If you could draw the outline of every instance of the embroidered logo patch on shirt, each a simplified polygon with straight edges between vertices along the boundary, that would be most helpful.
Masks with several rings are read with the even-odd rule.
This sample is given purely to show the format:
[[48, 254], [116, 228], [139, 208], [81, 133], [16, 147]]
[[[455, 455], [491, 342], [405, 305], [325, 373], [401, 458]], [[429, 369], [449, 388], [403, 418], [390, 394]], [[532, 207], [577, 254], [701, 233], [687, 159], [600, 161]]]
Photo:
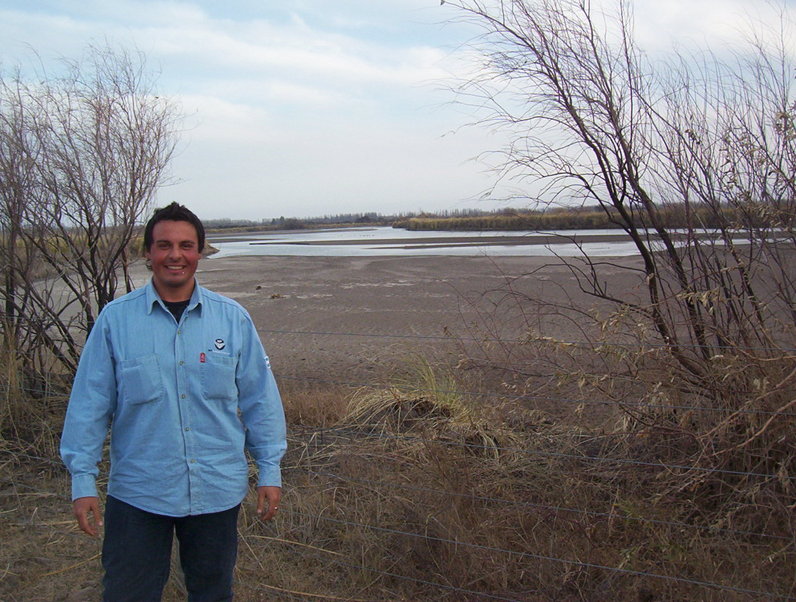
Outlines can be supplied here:
[[221, 338], [217, 338], [214, 342], [215, 348], [220, 351], [224, 349], [226, 345], [225, 341]]

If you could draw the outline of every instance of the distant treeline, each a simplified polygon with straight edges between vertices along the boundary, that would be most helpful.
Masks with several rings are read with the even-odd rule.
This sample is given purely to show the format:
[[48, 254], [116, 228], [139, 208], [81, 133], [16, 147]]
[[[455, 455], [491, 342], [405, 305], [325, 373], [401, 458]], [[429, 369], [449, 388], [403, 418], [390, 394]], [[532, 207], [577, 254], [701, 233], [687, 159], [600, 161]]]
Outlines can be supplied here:
[[[389, 226], [411, 230], [472, 231], [540, 231], [585, 229], [607, 229], [620, 228], [612, 216], [596, 206], [560, 208], [537, 210], [507, 208], [491, 211], [472, 209], [428, 213], [424, 212], [395, 215], [382, 215], [375, 212], [361, 213], [349, 213], [306, 218], [282, 217], [257, 221], [227, 218], [203, 221], [208, 230], [260, 231], [267, 230], [295, 230], [338, 227], [373, 226]], [[662, 226], [671, 229], [685, 228], [689, 225], [708, 228], [731, 227], [735, 217], [735, 209], [728, 207], [718, 212], [713, 209], [692, 205], [686, 210], [684, 205], [671, 204], [661, 208], [658, 213]], [[793, 215], [775, 215], [770, 207], [755, 220], [760, 228], [793, 228]], [[640, 222], [636, 224], [640, 229], [651, 225]], [[750, 223], [750, 215], [745, 215], [744, 222]]]
[[[423, 215], [402, 217], [393, 222], [394, 227], [412, 230], [487, 231], [540, 231], [587, 229], [611, 229], [620, 227], [612, 215], [596, 207], [560, 208], [541, 211], [505, 209], [493, 212], [483, 212], [477, 215]], [[736, 217], [736, 210], [728, 206], [719, 212], [706, 207], [690, 206], [687, 210], [683, 204], [663, 206], [658, 213], [660, 225], [668, 229], [695, 227], [711, 228], [732, 227]], [[794, 215], [775, 215], [768, 211], [762, 213], [754, 220], [759, 228], [793, 228]], [[640, 220], [635, 225], [640, 228], [652, 227]], [[743, 221], [748, 225], [751, 217], [747, 214]]]
[[585, 210], [581, 209], [546, 211], [514, 210], [506, 209], [494, 212], [483, 212], [473, 215], [444, 216], [436, 215], [413, 216], [397, 220], [393, 223], [393, 227], [411, 230], [431, 230], [476, 231], [490, 230], [501, 231], [592, 229], [616, 228], [605, 213], [596, 209]]
[[334, 226], [380, 225], [391, 226], [399, 216], [383, 216], [373, 212], [369, 213], [350, 213], [307, 218], [285, 217], [258, 220], [234, 219], [228, 218], [203, 220], [205, 228], [215, 230], [228, 230], [232, 229], [241, 231], [284, 230], [295, 230], [319, 228]]

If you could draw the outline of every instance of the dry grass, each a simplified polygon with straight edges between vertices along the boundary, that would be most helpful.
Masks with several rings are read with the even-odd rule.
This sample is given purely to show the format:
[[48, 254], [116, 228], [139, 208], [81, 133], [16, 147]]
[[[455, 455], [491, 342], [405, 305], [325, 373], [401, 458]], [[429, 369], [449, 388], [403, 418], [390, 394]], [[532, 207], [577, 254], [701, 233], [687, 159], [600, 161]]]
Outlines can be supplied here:
[[347, 398], [350, 393], [351, 389], [347, 386], [307, 384], [297, 383], [293, 381], [286, 381], [280, 384], [280, 391], [286, 411], [289, 424], [293, 426], [303, 426], [308, 425], [325, 428], [335, 423], [344, 410]]
[[[558, 421], [553, 413], [515, 401], [457, 395], [464, 388], [456, 372], [416, 359], [391, 388], [336, 390], [285, 388], [284, 396], [290, 427], [290, 449], [284, 463], [285, 489], [279, 517], [266, 525], [255, 519], [253, 498], [247, 500], [241, 513], [236, 593], [239, 600], [364, 600], [479, 599], [477, 592], [506, 599], [533, 600], [664, 599], [743, 600], [757, 597], [697, 584], [703, 582], [793, 596], [796, 555], [791, 541], [723, 530], [735, 525], [705, 522], [704, 500], [671, 494], [669, 472], [637, 465], [594, 461], [599, 456], [633, 460], [656, 444], [650, 435], [632, 440], [606, 428]], [[2, 445], [2, 550], [0, 554], [0, 600], [97, 600], [99, 593], [99, 542], [79, 533], [69, 513], [67, 477], [54, 455], [62, 400], [45, 403], [50, 411], [33, 414], [26, 429], [4, 427]], [[185, 599], [175, 570], [164, 600]], [[766, 525], [766, 533], [787, 537], [789, 525]]]
[[[728, 526], [700, 522], [700, 500], [669, 496], [666, 470], [590, 460], [601, 456], [635, 460], [650, 440], [644, 434], [637, 439], [555, 421], [540, 410], [530, 410], [508, 401], [487, 406], [451, 394], [460, 388], [452, 374], [419, 362], [412, 376], [389, 389], [361, 389], [352, 394], [338, 420], [326, 428], [297, 432], [285, 472], [291, 483], [284, 513], [276, 524], [252, 527], [277, 530], [268, 541], [268, 561], [285, 568], [269, 572], [262, 585], [315, 595], [331, 592], [344, 599], [469, 599], [481, 592], [510, 599], [600, 599], [616, 596], [623, 599], [749, 599], [739, 591], [704, 587], [701, 582], [786, 595], [793, 593], [794, 552], [787, 537], [787, 525], [765, 530], [785, 540], [727, 531]], [[246, 590], [256, 591], [259, 586], [247, 581]]]

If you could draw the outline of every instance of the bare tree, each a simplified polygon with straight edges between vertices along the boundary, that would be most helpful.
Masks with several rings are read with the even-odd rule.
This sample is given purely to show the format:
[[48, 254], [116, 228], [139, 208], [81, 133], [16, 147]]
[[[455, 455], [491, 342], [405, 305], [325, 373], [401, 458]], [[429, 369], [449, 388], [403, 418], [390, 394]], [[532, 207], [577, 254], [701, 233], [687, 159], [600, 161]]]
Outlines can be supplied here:
[[63, 60], [57, 76], [40, 73], [30, 79], [19, 69], [0, 79], [0, 210], [3, 232], [3, 266], [6, 277], [3, 289], [4, 339], [26, 359], [26, 367], [35, 371], [74, 371], [83, 337], [92, 326], [98, 311], [117, 294], [121, 278], [124, 291], [131, 290], [128, 247], [159, 186], [164, 183], [176, 140], [178, 114], [170, 100], [157, 96], [143, 55], [106, 48], [90, 47], [82, 61]]
[[[618, 1], [614, 12], [601, 13], [587, 0], [466, 0], [449, 3], [484, 30], [472, 44], [482, 59], [479, 72], [459, 88], [460, 100], [490, 109], [483, 122], [510, 130], [513, 141], [502, 152], [501, 177], [515, 177], [541, 185], [549, 202], [596, 204], [632, 239], [639, 258], [639, 266], [597, 261], [585, 254], [578, 260], [564, 259], [584, 292], [616, 309], [605, 322], [612, 336], [633, 335], [639, 342], [638, 354], [620, 361], [634, 365], [625, 373], [646, 379], [645, 399], [674, 406], [685, 397], [700, 406], [722, 411], [687, 418], [698, 462], [768, 475], [796, 473], [796, 451], [785, 435], [793, 428], [794, 346], [796, 331], [794, 249], [796, 114], [792, 60], [787, 51], [788, 20], [781, 31], [750, 39], [749, 48], [728, 57], [681, 55], [667, 66], [649, 64], [634, 42], [630, 2]], [[603, 274], [605, 268], [631, 270], [644, 293], [641, 297], [614, 287]], [[633, 410], [636, 425], [660, 424], [660, 416]], [[683, 425], [671, 411], [665, 427], [682, 432]], [[676, 212], [686, 227], [674, 230], [668, 217]], [[766, 483], [773, 491], [790, 483], [772, 477]], [[572, 308], [573, 319], [583, 320], [583, 308]], [[517, 302], [529, 305], [534, 299], [520, 294]]]

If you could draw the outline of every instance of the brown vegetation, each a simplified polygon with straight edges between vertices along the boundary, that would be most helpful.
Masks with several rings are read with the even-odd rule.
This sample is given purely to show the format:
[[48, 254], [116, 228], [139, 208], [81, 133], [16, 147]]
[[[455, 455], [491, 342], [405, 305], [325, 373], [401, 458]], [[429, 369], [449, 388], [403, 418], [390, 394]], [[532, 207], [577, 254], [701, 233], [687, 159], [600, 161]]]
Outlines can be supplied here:
[[[557, 207], [538, 210], [502, 210], [489, 213], [483, 212], [477, 215], [444, 216], [424, 215], [396, 219], [392, 226], [409, 230], [476, 231], [548, 231], [583, 229], [625, 229], [620, 215], [614, 209], [596, 207]], [[685, 229], [695, 222], [708, 229], [719, 228], [725, 220], [736, 221], [732, 216], [736, 211], [731, 207], [724, 207], [721, 220], [708, 206], [690, 206], [671, 204], [659, 209], [660, 224], [670, 230]], [[779, 216], [757, 216], [755, 227], [762, 228], [778, 227], [782, 222]], [[641, 218], [631, 215], [631, 224], [638, 228], [644, 228]]]
[[[643, 396], [647, 383], [631, 383], [620, 397], [588, 372], [586, 362], [629, 362], [628, 348], [607, 345], [599, 359], [586, 347], [541, 337], [516, 344], [513, 366], [534, 366], [536, 390], [512, 388], [512, 370], [503, 370], [503, 392], [485, 386], [484, 372], [475, 367], [479, 349], [471, 347], [459, 367], [428, 363], [420, 353], [387, 381], [391, 386], [366, 388], [289, 380], [283, 389], [290, 430], [290, 450], [285, 462], [285, 497], [278, 520], [264, 525], [256, 520], [248, 499], [239, 524], [241, 539], [236, 590], [238, 599], [523, 599], [687, 599], [721, 600], [794, 595], [791, 511], [775, 508], [764, 479], [750, 474], [701, 473], [694, 461], [695, 442], [685, 425], [703, 420], [708, 408], [671, 408]], [[68, 480], [55, 454], [66, 397], [51, 394], [37, 400], [13, 383], [13, 369], [4, 375], [7, 392], [1, 453], [3, 509], [0, 597], [9, 600], [98, 600], [99, 543], [80, 533], [68, 511]], [[176, 567], [165, 600], [180, 600], [184, 597]], [[753, 480], [761, 498], [744, 501], [738, 494]], [[654, 352], [633, 356], [649, 367]], [[662, 417], [649, 424], [653, 412]], [[745, 473], [748, 466], [730, 466]]]

